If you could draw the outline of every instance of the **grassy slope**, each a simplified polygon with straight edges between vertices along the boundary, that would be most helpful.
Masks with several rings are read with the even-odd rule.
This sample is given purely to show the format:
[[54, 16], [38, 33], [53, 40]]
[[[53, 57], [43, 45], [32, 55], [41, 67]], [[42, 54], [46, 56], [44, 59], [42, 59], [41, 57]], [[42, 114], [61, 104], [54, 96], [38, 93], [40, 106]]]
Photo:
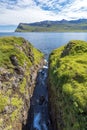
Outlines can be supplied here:
[[45, 25], [44, 27], [36, 26], [25, 25], [21, 24], [21, 28], [17, 28], [16, 31], [19, 32], [53, 32], [51, 31], [56, 32], [81, 32], [82, 31], [87, 32], [87, 24], [65, 24], [53, 25], [46, 27]]
[[54, 110], [53, 111], [57, 110], [56, 111], [56, 116], [57, 126], [57, 130], [59, 129], [62, 130], [86, 130], [87, 128], [87, 42], [83, 41], [71, 41], [65, 46], [60, 48], [53, 51], [50, 56], [49, 61], [50, 59], [49, 70], [49, 79], [51, 86], [49, 89], [50, 93], [50, 101], [52, 106]]
[[[30, 73], [30, 67], [34, 65], [36, 65], [40, 63], [43, 56], [43, 54], [32, 46], [29, 42], [22, 38], [12, 37], [4, 37], [0, 38], [0, 128], [5, 127], [7, 127], [2, 129], [8, 130], [12, 129], [12, 122], [16, 121], [19, 117], [21, 109], [22, 110], [23, 110], [24, 102], [26, 99], [26, 97], [29, 97], [29, 89]], [[11, 61], [10, 58], [13, 54], [16, 57], [18, 64], [17, 66], [14, 66]], [[6, 108], [8, 108], [10, 105], [10, 109], [9, 109], [7, 109], [7, 113], [2, 114], [4, 112]], [[18, 68], [20, 67], [19, 73], [16, 73], [15, 68], [19, 69]], [[9, 117], [8, 121], [6, 123], [5, 120]], [[10, 113], [8, 113], [9, 110], [12, 112]]]
[[[22, 38], [12, 37], [4, 37], [0, 38], [0, 66], [7, 66], [5, 67], [10, 66], [12, 66], [10, 59], [11, 54], [12, 55], [15, 55], [17, 57], [19, 65], [22, 65], [23, 66], [25, 59], [27, 63], [30, 67], [32, 64], [27, 54], [29, 51], [29, 47], [30, 49], [31, 50], [33, 54], [32, 57], [34, 57], [33, 63], [34, 61], [34, 63], [37, 62], [38, 64], [39, 60], [38, 58], [42, 57], [39, 55], [41, 55], [40, 51], [39, 51], [32, 46], [29, 42]], [[26, 51], [22, 51], [21, 52], [21, 47], [24, 46], [25, 46], [24, 50], [26, 49]]]

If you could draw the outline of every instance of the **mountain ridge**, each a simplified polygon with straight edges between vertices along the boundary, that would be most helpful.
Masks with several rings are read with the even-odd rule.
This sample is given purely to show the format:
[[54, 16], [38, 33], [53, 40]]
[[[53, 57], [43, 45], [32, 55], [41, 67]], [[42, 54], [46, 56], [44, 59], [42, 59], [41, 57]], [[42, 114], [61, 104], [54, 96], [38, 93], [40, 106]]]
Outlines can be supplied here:
[[87, 31], [87, 19], [84, 19], [70, 20], [63, 19], [59, 21], [53, 21], [47, 20], [38, 22], [28, 23], [19, 23], [19, 24], [16, 30], [14, 31], [19, 32], [49, 32], [53, 31], [54, 33], [54, 31], [58, 32], [59, 31]]

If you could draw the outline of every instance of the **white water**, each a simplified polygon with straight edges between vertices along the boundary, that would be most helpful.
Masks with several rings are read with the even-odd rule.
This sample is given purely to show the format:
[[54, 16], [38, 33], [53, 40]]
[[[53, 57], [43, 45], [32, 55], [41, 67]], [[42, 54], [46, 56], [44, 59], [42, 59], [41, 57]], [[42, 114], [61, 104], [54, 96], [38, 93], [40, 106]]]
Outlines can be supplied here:
[[33, 127], [37, 130], [43, 130], [41, 129], [45, 130], [49, 130], [48, 129], [45, 122], [41, 122], [41, 113], [36, 113], [34, 114], [34, 118]]
[[44, 65], [42, 69], [40, 69], [37, 77], [36, 84], [33, 94], [31, 101], [31, 107], [32, 109], [30, 118], [31, 122], [30, 120], [30, 126], [27, 128], [30, 128], [30, 130], [52, 130], [52, 127], [50, 121], [48, 109], [48, 96], [47, 83], [47, 79], [48, 67], [48, 63], [46, 59], [44, 62]]
[[44, 130], [48, 130], [46, 124], [44, 122], [42, 125]]
[[43, 68], [48, 69], [48, 66], [43, 66]]
[[41, 113], [36, 113], [35, 112], [34, 117], [33, 127], [39, 130], [41, 130], [40, 122], [41, 118]]

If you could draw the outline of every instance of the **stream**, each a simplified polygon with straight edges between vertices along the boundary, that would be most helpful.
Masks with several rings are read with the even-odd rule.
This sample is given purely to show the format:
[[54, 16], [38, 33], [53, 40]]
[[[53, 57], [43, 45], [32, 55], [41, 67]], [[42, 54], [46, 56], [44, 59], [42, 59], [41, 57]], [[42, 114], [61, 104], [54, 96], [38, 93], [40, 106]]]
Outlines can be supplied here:
[[30, 106], [29, 115], [26, 127], [22, 130], [52, 130], [52, 128], [49, 115], [48, 102], [48, 95], [47, 82], [48, 66], [48, 64], [47, 64], [40, 70], [39, 71], [37, 77], [36, 84], [33, 94], [33, 95], [30, 102]]

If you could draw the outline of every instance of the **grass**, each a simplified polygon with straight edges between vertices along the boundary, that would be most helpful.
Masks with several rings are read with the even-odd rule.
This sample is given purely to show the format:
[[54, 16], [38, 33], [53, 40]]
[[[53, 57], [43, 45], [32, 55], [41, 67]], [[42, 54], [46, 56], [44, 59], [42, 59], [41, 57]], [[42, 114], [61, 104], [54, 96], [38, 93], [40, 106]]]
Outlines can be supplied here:
[[[87, 42], [83, 41], [75, 40], [71, 41], [67, 44], [67, 45], [53, 51], [50, 56], [49, 61], [50, 59], [49, 72], [49, 78], [51, 86], [50, 88], [49, 88], [52, 94], [52, 97], [50, 94], [50, 101], [52, 104], [55, 103], [55, 107], [58, 114], [58, 110], [63, 111], [62, 112], [62, 123], [64, 124], [63, 129], [64, 130], [86, 130], [87, 128], [87, 57]], [[61, 129], [60, 122], [59, 124], [57, 119], [57, 128], [60, 129]], [[55, 98], [54, 96], [55, 94]], [[61, 110], [60, 109], [61, 107]]]
[[[29, 66], [28, 67], [32, 65], [31, 61], [28, 57], [28, 56], [30, 52], [28, 51], [27, 51], [30, 47], [31, 48], [32, 54], [30, 58], [38, 56], [38, 58], [35, 58], [35, 62], [39, 62], [39, 58], [38, 60], [39, 56], [41, 58], [43, 56], [41, 52], [36, 50], [29, 42], [25, 41], [26, 40], [22, 38], [12, 37], [3, 37], [1, 38], [0, 39], [0, 66], [6, 65], [7, 66], [11, 66], [12, 68], [12, 62], [11, 64], [10, 57], [11, 55], [15, 55], [17, 57], [18, 63], [20, 66], [23, 66], [25, 62], [27, 62], [25, 63]], [[24, 45], [24, 44], [26, 44], [25, 48]], [[26, 55], [26, 50], [27, 52], [27, 53]], [[25, 51], [22, 51], [23, 50]]]

